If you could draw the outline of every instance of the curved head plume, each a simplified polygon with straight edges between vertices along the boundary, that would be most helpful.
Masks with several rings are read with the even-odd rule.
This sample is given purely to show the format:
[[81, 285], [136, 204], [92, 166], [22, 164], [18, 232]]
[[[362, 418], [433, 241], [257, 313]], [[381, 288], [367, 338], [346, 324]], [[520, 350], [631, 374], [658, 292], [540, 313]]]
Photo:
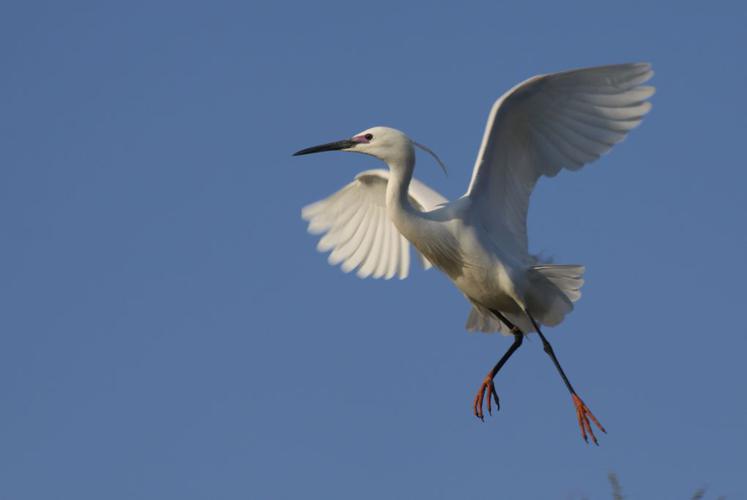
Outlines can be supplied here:
[[448, 175], [447, 167], [444, 162], [440, 159], [436, 153], [426, 146], [415, 141], [411, 139], [413, 145], [428, 153], [433, 157], [444, 172], [447, 177]]

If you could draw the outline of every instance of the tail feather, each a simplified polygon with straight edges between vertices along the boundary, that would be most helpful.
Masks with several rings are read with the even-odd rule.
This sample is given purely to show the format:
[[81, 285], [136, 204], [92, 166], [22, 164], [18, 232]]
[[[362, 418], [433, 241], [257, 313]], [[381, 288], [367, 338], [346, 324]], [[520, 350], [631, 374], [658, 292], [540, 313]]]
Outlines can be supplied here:
[[[564, 265], [542, 264], [534, 266], [529, 269], [529, 287], [527, 299], [527, 307], [537, 321], [543, 325], [554, 326], [562, 322], [565, 316], [573, 310], [573, 305], [581, 296], [580, 289], [584, 282], [583, 276], [585, 269], [582, 265]], [[511, 333], [507, 326], [502, 323], [488, 310], [474, 303], [465, 327], [468, 331], [499, 332], [507, 336]], [[507, 319], [513, 323], [526, 333], [535, 332], [534, 327], [525, 315], [512, 315], [506, 314]]]
[[466, 330], [472, 332], [476, 331], [487, 332], [494, 332], [499, 331], [504, 334], [508, 334], [509, 332], [506, 326], [501, 323], [495, 316], [488, 311], [474, 304], [470, 312], [466, 324]]
[[585, 267], [581, 265], [561, 265], [543, 264], [532, 267], [531, 270], [539, 273], [556, 285], [566, 296], [572, 302], [576, 302], [581, 296], [580, 289], [584, 283], [583, 275], [585, 271]]
[[[477, 304], [473, 303], [473, 307], [469, 314], [466, 325], [466, 329], [471, 332], [478, 331], [488, 333], [499, 332], [504, 335], [512, 335], [511, 330], [492, 313], [488, 309], [484, 308]], [[516, 315], [507, 313], [503, 313], [508, 320], [519, 328], [522, 332], [527, 333], [535, 331], [529, 319], [524, 315]]]
[[552, 326], [559, 324], [567, 314], [573, 310], [573, 302], [577, 301], [581, 295], [580, 289], [584, 282], [583, 278], [584, 266], [578, 265], [556, 265], [542, 264], [530, 268], [529, 276], [530, 286], [527, 299], [529, 310], [541, 324]]

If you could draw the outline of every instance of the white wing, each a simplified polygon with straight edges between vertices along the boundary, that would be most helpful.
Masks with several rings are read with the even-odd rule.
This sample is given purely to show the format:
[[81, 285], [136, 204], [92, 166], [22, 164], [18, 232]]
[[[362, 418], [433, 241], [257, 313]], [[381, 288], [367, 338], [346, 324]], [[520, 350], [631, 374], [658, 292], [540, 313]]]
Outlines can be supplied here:
[[527, 254], [526, 219], [530, 195], [538, 178], [543, 175], [553, 177], [563, 168], [575, 170], [598, 158], [623, 139], [631, 129], [638, 125], [651, 106], [646, 100], [655, 92], [653, 87], [640, 85], [654, 76], [650, 66], [644, 62], [590, 68], [533, 77], [514, 87], [497, 100], [491, 110], [466, 197], [471, 199], [471, 208], [493, 235], [511, 238], [523, 254]]
[[[308, 231], [313, 234], [325, 233], [317, 245], [318, 250], [324, 252], [332, 250], [327, 260], [333, 265], [341, 264], [342, 271], [349, 272], [357, 268], [357, 275], [362, 278], [370, 277], [390, 279], [396, 274], [401, 280], [408, 276], [410, 263], [409, 244], [386, 215], [385, 195], [389, 176], [388, 170], [375, 169], [362, 172], [356, 176], [355, 180], [327, 198], [302, 208], [302, 217], [309, 222]], [[445, 198], [414, 178], [409, 188], [410, 203], [421, 211], [428, 211], [446, 202]], [[430, 263], [421, 256], [425, 269], [431, 268]]]

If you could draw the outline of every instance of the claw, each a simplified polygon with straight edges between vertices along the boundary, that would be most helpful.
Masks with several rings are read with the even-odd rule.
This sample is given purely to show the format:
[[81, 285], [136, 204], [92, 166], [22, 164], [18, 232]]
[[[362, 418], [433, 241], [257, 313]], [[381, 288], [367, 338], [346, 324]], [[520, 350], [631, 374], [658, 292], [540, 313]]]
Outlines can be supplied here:
[[474, 415], [484, 421], [484, 416], [482, 410], [482, 404], [484, 396], [485, 386], [483, 384], [478, 391], [473, 403], [473, 407]]
[[495, 401], [496, 407], [496, 411], [500, 411], [500, 403], [498, 395], [493, 382], [491, 379], [489, 388], [490, 390], [488, 396], [488, 411], [490, 415], [492, 415], [491, 400], [491, 396]]
[[588, 438], [590, 435], [594, 444], [598, 446], [599, 444], [591, 425], [589, 419], [604, 433], [607, 433], [604, 428], [577, 394], [573, 393], [572, 397], [576, 410], [577, 417], [583, 440], [588, 443]]
[[[493, 391], [492, 387], [488, 386], [487, 391], [487, 405], [488, 412], [492, 417], [492, 391]], [[492, 385], [492, 384], [493, 383], [489, 384]]]
[[489, 415], [492, 415], [492, 400], [495, 399], [496, 411], [499, 411], [500, 405], [499, 398], [492, 379], [493, 378], [487, 377], [482, 383], [473, 402], [473, 409], [475, 416], [484, 421], [483, 405], [485, 401], [485, 397], [487, 392], [487, 408]]

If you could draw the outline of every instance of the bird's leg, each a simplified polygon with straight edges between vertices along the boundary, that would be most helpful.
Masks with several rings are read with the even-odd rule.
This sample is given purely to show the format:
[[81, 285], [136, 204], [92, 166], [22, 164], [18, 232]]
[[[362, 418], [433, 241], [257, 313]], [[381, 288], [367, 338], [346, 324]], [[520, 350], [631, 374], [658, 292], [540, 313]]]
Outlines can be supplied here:
[[527, 309], [526, 313], [542, 341], [544, 351], [549, 355], [562, 378], [571, 395], [576, 411], [578, 421], [581, 431], [583, 439], [588, 443], [588, 435], [590, 435], [595, 445], [599, 444], [590, 424], [590, 419], [602, 432], [607, 433], [604, 428], [577, 394], [563, 370], [556, 356], [552, 347], [541, 331], [538, 324]]
[[499, 360], [490, 372], [486, 375], [476, 396], [473, 405], [474, 415], [484, 421], [483, 404], [486, 393], [487, 393], [487, 405], [488, 413], [492, 415], [492, 409], [491, 398], [495, 400], [496, 408], [497, 412], [500, 407], [499, 398], [496, 391], [493, 380], [497, 373], [522, 343], [523, 339], [523, 332], [509, 321], [498, 311], [492, 311], [505, 325], [509, 327], [514, 336], [514, 342]]

